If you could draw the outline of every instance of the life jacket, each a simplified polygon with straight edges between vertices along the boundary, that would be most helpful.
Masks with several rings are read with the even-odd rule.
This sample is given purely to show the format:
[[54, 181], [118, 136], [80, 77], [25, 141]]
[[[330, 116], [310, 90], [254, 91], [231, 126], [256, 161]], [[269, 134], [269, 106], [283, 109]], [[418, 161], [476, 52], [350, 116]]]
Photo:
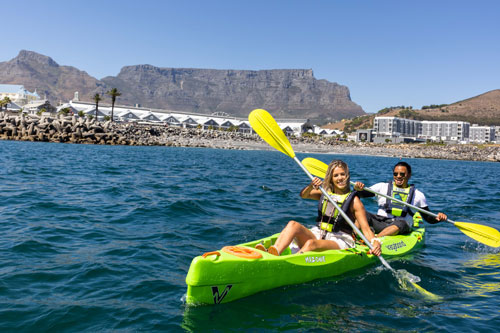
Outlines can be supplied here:
[[[342, 231], [352, 235], [353, 231], [351, 227], [330, 201], [322, 193], [318, 205], [318, 215], [316, 220], [320, 229], [327, 232], [335, 232]], [[343, 195], [338, 195], [328, 191], [328, 193], [334, 200], [337, 199], [338, 206], [347, 214], [349, 214], [349, 209], [353, 199], [359, 194], [356, 190]]]
[[[414, 184], [412, 184], [406, 188], [401, 188], [397, 187], [391, 180], [388, 184], [387, 196], [389, 196], [407, 203], [411, 203], [413, 200], [415, 189]], [[387, 199], [385, 204], [383, 208], [387, 213], [397, 217], [405, 217], [408, 213], [412, 216], [415, 214], [410, 210], [408, 206], [400, 204], [400, 203]]]

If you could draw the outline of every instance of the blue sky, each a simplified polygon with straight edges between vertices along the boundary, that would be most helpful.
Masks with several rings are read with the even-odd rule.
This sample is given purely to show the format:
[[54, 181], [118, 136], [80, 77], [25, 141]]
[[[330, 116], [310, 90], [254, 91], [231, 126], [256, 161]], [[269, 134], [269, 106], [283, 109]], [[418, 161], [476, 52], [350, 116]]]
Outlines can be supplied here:
[[350, 90], [352, 100], [362, 106], [366, 112], [375, 112], [387, 106], [410, 105], [419, 109], [422, 105], [450, 103], [500, 88], [500, 1], [439, 1], [372, 0], [278, 1], [269, 0], [179, 1], [93, 1], [37, 1], [11, 1], [2, 7], [4, 14], [0, 20], [3, 32], [0, 50], [0, 61], [9, 61], [22, 49], [31, 50], [51, 57], [61, 65], [71, 65], [99, 79], [111, 75], [117, 75], [123, 66], [141, 64], [168, 67], [226, 69], [312, 69], [316, 78], [346, 85]]

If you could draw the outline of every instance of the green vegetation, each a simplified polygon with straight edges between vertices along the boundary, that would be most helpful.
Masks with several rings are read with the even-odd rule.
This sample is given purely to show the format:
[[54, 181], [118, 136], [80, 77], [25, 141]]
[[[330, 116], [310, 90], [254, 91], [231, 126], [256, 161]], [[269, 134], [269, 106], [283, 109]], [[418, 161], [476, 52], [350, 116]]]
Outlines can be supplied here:
[[104, 116], [104, 121], [108, 121], [112, 118], [108, 115]]
[[79, 117], [85, 117], [85, 113], [83, 111], [79, 111], [78, 114]]
[[412, 110], [412, 107], [408, 107], [410, 108], [405, 108], [401, 110], [398, 114], [399, 117], [409, 119], [422, 120], [422, 118], [417, 112]]
[[311, 138], [316, 137], [320, 136], [319, 135], [311, 132], [305, 132], [307, 133], [303, 133], [302, 136], [303, 137]]
[[380, 115], [386, 114], [390, 112], [391, 111], [399, 109], [413, 109], [413, 107], [411, 106], [406, 107], [403, 105], [399, 106], [394, 106], [386, 107], [378, 111], [377, 114]]
[[0, 111], [2, 111], [3, 107], [5, 107], [5, 111], [7, 111], [7, 106], [12, 102], [10, 98], [6, 96], [7, 97], [5, 97], [1, 100], [0, 101]]
[[[112, 102], [111, 119], [112, 122], [114, 118], [114, 108], [115, 102], [117, 97], [122, 95], [121, 92], [119, 92], [117, 88], [113, 88], [105, 93], [111, 97]], [[97, 110], [96, 111], [97, 113]]]
[[101, 96], [97, 93], [93, 96], [93, 100], [94, 100], [96, 104], [96, 109], [95, 114], [96, 120], [98, 116], [98, 107], [99, 101], [103, 100], [102, 99]]
[[70, 108], [66, 107], [66, 108], [61, 109], [58, 114], [62, 114], [66, 116], [67, 115], [71, 112]]
[[438, 105], [432, 104], [428, 106], [422, 106], [422, 110], [429, 109], [433, 109], [442, 108], [446, 106], [448, 106], [448, 104], [440, 104]]
[[353, 132], [357, 129], [359, 128], [364, 129], [372, 128], [373, 126], [373, 117], [370, 115], [364, 115], [366, 116], [361, 116], [354, 118], [351, 120], [346, 122], [344, 126], [344, 132], [352, 133]]

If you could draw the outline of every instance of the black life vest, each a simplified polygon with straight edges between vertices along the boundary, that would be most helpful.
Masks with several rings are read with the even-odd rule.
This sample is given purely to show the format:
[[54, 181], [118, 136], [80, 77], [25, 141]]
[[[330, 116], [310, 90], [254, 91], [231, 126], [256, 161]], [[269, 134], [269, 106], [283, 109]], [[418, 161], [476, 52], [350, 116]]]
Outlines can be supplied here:
[[[318, 206], [318, 215], [315, 222], [318, 222], [318, 227], [322, 230], [330, 232], [336, 232], [341, 231], [350, 234], [354, 233], [351, 227], [341, 214], [337, 210], [329, 200], [322, 194], [319, 201]], [[350, 215], [350, 206], [355, 196], [359, 195], [357, 191], [353, 191], [344, 196], [338, 203], [342, 211], [349, 215]], [[333, 193], [329, 192], [330, 197], [335, 195]]]

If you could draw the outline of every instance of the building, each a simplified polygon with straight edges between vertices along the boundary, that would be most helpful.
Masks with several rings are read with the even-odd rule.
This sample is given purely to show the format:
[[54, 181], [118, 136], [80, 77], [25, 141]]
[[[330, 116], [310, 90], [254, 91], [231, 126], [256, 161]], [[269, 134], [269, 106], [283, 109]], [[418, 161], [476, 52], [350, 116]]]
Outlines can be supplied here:
[[376, 117], [374, 121], [374, 142], [380, 143], [387, 142], [391, 142], [395, 143], [402, 142], [420, 142], [428, 140], [434, 141], [453, 142], [465, 142], [469, 140], [469, 135], [470, 123], [461, 121], [426, 121], [412, 120], [395, 117]]
[[463, 142], [467, 141], [469, 137], [469, 133], [470, 123], [461, 121], [421, 121], [422, 126], [421, 128], [421, 132], [419, 136], [421, 139], [434, 141], [453, 142]]
[[373, 142], [374, 137], [373, 132], [375, 132], [371, 129], [363, 129], [361, 130], [357, 130], [356, 132], [356, 136], [355, 141], [358, 142]]
[[377, 137], [407, 137], [416, 138], [421, 130], [421, 122], [417, 120], [413, 120], [409, 119], [394, 117], [375, 117], [373, 130], [377, 133]]
[[0, 99], [7, 97], [9, 97], [11, 101], [22, 107], [26, 104], [33, 102], [40, 99], [40, 96], [36, 93], [36, 89], [33, 93], [25, 89], [23, 85], [0, 84]]
[[477, 124], [473, 124], [470, 128], [469, 142], [474, 143], [486, 143], [493, 142], [496, 140], [495, 135], [496, 135], [495, 126], [478, 126]]
[[395, 117], [375, 117], [373, 131], [373, 141], [377, 143], [391, 142], [393, 143], [418, 141], [418, 136], [421, 131], [421, 121]]

